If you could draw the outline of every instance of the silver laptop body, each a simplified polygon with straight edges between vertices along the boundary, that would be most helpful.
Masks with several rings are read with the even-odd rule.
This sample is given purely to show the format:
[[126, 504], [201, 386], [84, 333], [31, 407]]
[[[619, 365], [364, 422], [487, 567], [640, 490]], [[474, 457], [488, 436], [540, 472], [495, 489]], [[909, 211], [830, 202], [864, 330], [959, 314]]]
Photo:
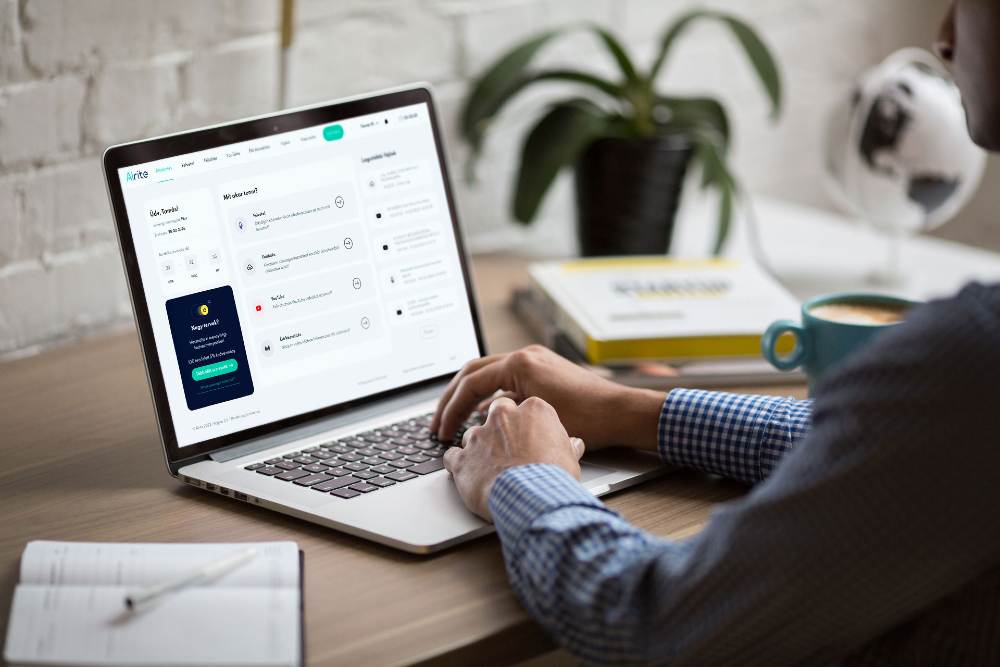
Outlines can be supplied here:
[[[462, 364], [485, 350], [431, 95], [426, 85], [415, 85], [108, 148], [103, 162], [163, 450], [171, 475], [202, 489], [414, 553], [430, 553], [492, 531], [492, 527], [465, 509], [424, 425], [446, 383]], [[664, 472], [655, 456], [612, 449], [586, 456], [582, 483], [595, 495], [610, 493]], [[353, 484], [338, 487], [346, 466]]]

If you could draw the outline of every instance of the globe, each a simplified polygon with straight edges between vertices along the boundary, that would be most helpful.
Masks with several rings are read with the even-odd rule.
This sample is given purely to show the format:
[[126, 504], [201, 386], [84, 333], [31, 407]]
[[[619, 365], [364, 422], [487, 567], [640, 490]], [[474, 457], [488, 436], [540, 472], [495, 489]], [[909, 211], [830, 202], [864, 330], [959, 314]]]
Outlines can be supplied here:
[[852, 92], [835, 107], [829, 119], [826, 146], [827, 183], [835, 200], [844, 208], [881, 231], [894, 236], [925, 231], [940, 226], [955, 216], [976, 190], [984, 168], [986, 154], [970, 140], [958, 88], [935, 56], [921, 49], [906, 49], [896, 52], [858, 78]]

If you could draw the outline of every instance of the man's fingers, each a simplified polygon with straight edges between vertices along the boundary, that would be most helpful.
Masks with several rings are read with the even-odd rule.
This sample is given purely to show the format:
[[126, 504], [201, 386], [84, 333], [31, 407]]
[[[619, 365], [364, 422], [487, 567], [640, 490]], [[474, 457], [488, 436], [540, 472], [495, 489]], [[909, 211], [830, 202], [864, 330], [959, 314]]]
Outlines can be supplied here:
[[444, 408], [439, 410], [441, 416], [436, 432], [442, 443], [450, 440], [458, 428], [480, 401], [491, 396], [499, 389], [507, 388], [506, 366], [502, 361], [485, 365], [463, 377], [458, 383]]
[[506, 391], [490, 397], [480, 402], [476, 408], [477, 412], [483, 413], [487, 412], [492, 402], [498, 398], [505, 397], [517, 402], [517, 396], [515, 392], [510, 391]]
[[432, 432], [437, 432], [440, 424], [443, 409], [447, 404], [462, 378], [463, 378], [469, 373], [489, 364], [501, 360], [505, 355], [501, 355], [497, 354], [484, 356], [468, 362], [451, 380], [439, 400], [438, 406], [433, 417], [429, 427]]
[[584, 441], [580, 438], [576, 437], [570, 437], [570, 443], [574, 450], [574, 453], [577, 459], [580, 460], [584, 454], [586, 449]]
[[516, 408], [517, 404], [510, 398], [506, 396], [500, 396], [494, 399], [493, 399], [488, 408], [487, 419], [498, 409], [507, 408]]
[[439, 422], [441, 415], [441, 410], [447, 403], [462, 378], [469, 373], [483, 366], [496, 361], [500, 359], [503, 355], [488, 355], [467, 362], [459, 372], [455, 374], [446, 387], [439, 400], [438, 407], [433, 418], [430, 426], [433, 431]]
[[463, 452], [461, 448], [457, 447], [451, 447], [445, 451], [443, 459], [445, 468], [454, 475], [455, 471]]

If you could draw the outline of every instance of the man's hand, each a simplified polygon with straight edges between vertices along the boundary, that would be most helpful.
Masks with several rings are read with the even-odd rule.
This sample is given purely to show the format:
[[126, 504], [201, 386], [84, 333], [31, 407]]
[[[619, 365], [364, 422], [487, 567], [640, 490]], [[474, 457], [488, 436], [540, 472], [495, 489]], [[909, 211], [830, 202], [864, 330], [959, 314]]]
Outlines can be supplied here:
[[497, 391], [518, 402], [533, 396], [540, 398], [554, 407], [569, 434], [585, 439], [590, 448], [619, 445], [648, 449], [656, 449], [658, 420], [665, 395], [661, 392], [631, 388], [611, 382], [567, 360], [544, 347], [535, 345], [508, 354], [492, 355], [471, 361], [455, 376], [444, 392], [430, 426], [442, 442], [450, 442], [457, 429], [474, 409], [485, 410]]
[[485, 425], [470, 428], [464, 435], [462, 448], [454, 447], [447, 450], [444, 457], [445, 466], [453, 475], [458, 491], [467, 507], [473, 512], [487, 520], [491, 520], [488, 504], [489, 495], [497, 476], [508, 468], [533, 463], [553, 464], [563, 468], [577, 479], [581, 476], [579, 461], [584, 451], [584, 443], [578, 438], [569, 438], [552, 406], [538, 398], [528, 398], [518, 405], [508, 398], [500, 397], [491, 403]]

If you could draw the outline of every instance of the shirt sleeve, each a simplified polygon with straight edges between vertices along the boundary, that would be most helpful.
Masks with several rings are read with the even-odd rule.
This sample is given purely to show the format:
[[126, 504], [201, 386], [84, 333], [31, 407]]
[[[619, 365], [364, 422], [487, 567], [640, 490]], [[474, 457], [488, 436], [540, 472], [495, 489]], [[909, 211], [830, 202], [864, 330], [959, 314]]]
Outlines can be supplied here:
[[692, 543], [660, 540], [632, 526], [589, 493], [563, 469], [549, 464], [533, 464], [510, 469], [498, 476], [488, 501], [503, 547], [509, 578], [516, 595], [558, 642], [587, 664], [627, 665], [645, 663], [648, 650], [636, 641], [650, 639], [635, 631], [647, 620], [648, 608], [634, 603], [642, 596], [647, 566], [681, 571]]
[[670, 464], [699, 470], [749, 483], [756, 483], [767, 478], [786, 454], [808, 434], [813, 401], [779, 397], [684, 389], [674, 389], [668, 394], [663, 406], [659, 422], [658, 442], [661, 459]]
[[[896, 331], [887, 333], [821, 385], [806, 442], [789, 453], [771, 476], [737, 501], [718, 506], [702, 533], [682, 542], [660, 539], [635, 528], [594, 498], [567, 473], [550, 465], [530, 465], [507, 470], [497, 478], [489, 499], [513, 588], [533, 617], [563, 646], [587, 664], [824, 664], [841, 660], [997, 567], [1000, 562], [1000, 524], [994, 516], [1000, 495], [992, 472], [1000, 468], [993, 403], [1000, 352], [985, 331], [1000, 332], [1000, 305], [985, 307], [921, 309]], [[976, 332], [955, 342], [956, 331]], [[955, 330], [955, 321], [967, 323], [967, 329]]]

